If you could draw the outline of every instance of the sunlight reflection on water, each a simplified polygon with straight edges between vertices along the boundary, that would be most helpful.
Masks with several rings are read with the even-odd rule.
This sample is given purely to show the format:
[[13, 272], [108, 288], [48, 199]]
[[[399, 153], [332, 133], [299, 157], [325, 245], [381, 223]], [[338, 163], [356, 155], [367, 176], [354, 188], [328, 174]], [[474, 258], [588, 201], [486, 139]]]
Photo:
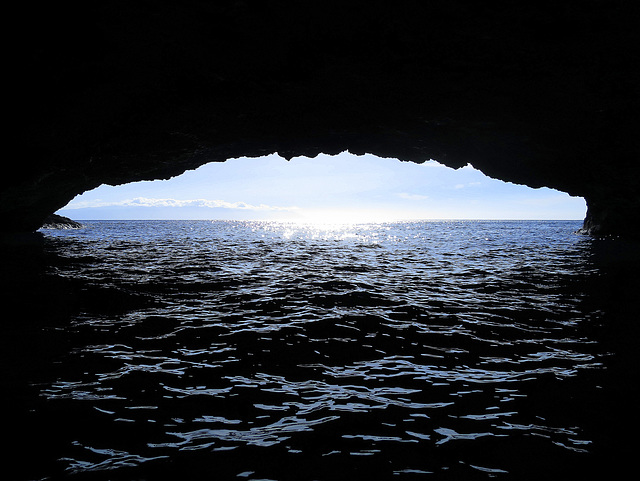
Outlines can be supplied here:
[[48, 275], [67, 280], [74, 290], [76, 309], [65, 324], [49, 331], [67, 348], [34, 385], [43, 404], [34, 401], [34, 411], [60, 410], [72, 414], [65, 434], [59, 434], [57, 464], [74, 473], [128, 468], [141, 477], [149, 470], [188, 467], [206, 472], [212, 462], [231, 478], [250, 471], [270, 479], [283, 479], [282, 463], [296, 463], [298, 479], [336, 479], [336, 470], [348, 477], [361, 470], [400, 479], [427, 472], [483, 477], [534, 470], [543, 458], [559, 466], [580, 464], [593, 450], [592, 432], [583, 426], [589, 412], [584, 403], [598, 394], [608, 354], [592, 336], [602, 311], [588, 296], [585, 282], [596, 271], [590, 260], [591, 240], [572, 234], [576, 226], [570, 222], [423, 222], [376, 224], [300, 224], [269, 222], [90, 222], [84, 231], [50, 233], [46, 243], [53, 260]]

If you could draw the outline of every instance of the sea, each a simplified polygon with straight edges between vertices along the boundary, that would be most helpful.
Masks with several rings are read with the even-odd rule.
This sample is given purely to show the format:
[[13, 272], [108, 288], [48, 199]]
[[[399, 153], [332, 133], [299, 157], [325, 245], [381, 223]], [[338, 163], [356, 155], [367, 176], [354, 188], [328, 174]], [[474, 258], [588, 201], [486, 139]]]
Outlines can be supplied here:
[[637, 471], [638, 430], [639, 244], [621, 239], [577, 235], [580, 221], [423, 221], [357, 224], [312, 224], [260, 221], [197, 221], [84, 221], [83, 229], [41, 230], [34, 241], [2, 248], [3, 333], [2, 338], [3, 457], [0, 478], [22, 480], [256, 480], [575, 479], [596, 473], [613, 479], [631, 465]]

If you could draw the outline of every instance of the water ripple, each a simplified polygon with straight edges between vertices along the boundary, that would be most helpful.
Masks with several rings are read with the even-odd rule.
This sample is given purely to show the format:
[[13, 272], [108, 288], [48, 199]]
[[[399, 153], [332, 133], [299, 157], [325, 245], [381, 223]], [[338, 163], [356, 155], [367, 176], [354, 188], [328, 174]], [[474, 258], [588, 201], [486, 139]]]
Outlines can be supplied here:
[[604, 312], [586, 290], [595, 268], [590, 264], [590, 243], [562, 223], [476, 223], [452, 222], [377, 224], [330, 228], [259, 222], [95, 223], [81, 231], [60, 233], [46, 240], [52, 261], [47, 275], [68, 281], [73, 307], [67, 324], [55, 328], [67, 347], [32, 385], [42, 402], [31, 401], [35, 412], [58, 409], [76, 418], [57, 452], [56, 462], [70, 474], [132, 469], [144, 478], [145, 469], [165, 470], [167, 461], [207, 472], [211, 459], [230, 477], [288, 478], [276, 466], [292, 462], [301, 467], [300, 479], [311, 478], [312, 468], [322, 479], [335, 479], [329, 459], [345, 474], [373, 468], [379, 476], [400, 479], [432, 472], [491, 477], [533, 469], [542, 458], [574, 466], [595, 449], [582, 417], [567, 412], [598, 395], [600, 374], [606, 371], [607, 353], [593, 337], [593, 327]]

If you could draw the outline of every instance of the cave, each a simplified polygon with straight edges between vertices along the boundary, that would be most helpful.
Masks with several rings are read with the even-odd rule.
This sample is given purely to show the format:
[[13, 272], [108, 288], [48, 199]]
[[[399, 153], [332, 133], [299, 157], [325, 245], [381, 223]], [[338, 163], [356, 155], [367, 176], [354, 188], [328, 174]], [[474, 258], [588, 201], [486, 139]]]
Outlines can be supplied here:
[[12, 117], [18, 148], [2, 181], [0, 208], [5, 232], [36, 231], [47, 217], [79, 194], [103, 184], [116, 185], [141, 180], [166, 179], [204, 164], [242, 156], [257, 157], [275, 152], [286, 158], [343, 152], [366, 153], [420, 163], [433, 159], [456, 169], [469, 163], [491, 177], [534, 187], [549, 187], [586, 199], [588, 210], [583, 230], [587, 234], [637, 236], [639, 223], [637, 82], [638, 8], [634, 2], [571, 1], [549, 4], [532, 3], [443, 1], [394, 3], [357, 1], [320, 3], [239, 1], [131, 2], [108, 0], [80, 5], [14, 6], [10, 79], [15, 111]]
[[[9, 64], [5, 71], [11, 146], [0, 182], [0, 238], [20, 239], [3, 247], [2, 295], [6, 314], [2, 343], [9, 451], [8, 479], [177, 479], [187, 474], [193, 479], [288, 479], [401, 479], [437, 472], [445, 479], [485, 479], [512, 472], [515, 479], [568, 479], [596, 473], [610, 477], [627, 473], [637, 450], [627, 434], [637, 426], [638, 248], [640, 203], [638, 153], [638, 2], [619, 0], [533, 2], [440, 0], [288, 2], [284, 0], [105, 1], [21, 3], [7, 7]], [[174, 177], [205, 164], [241, 157], [335, 155], [345, 151], [421, 163], [434, 159], [452, 169], [472, 165], [490, 177], [527, 186], [552, 188], [587, 200], [582, 236], [564, 232], [562, 244], [527, 229], [510, 245], [491, 239], [420, 237], [401, 252], [353, 242], [355, 259], [318, 244], [290, 263], [293, 242], [229, 242], [226, 236], [170, 239], [149, 227], [145, 242], [133, 243], [104, 234], [96, 244], [83, 228], [30, 235], [78, 194], [102, 186]], [[157, 239], [169, 243], [160, 256], [150, 251]], [[266, 259], [273, 260], [271, 272], [254, 268]], [[446, 251], [431, 263], [429, 247]], [[382, 442], [381, 455], [368, 448]], [[395, 269], [405, 262], [413, 271]]]

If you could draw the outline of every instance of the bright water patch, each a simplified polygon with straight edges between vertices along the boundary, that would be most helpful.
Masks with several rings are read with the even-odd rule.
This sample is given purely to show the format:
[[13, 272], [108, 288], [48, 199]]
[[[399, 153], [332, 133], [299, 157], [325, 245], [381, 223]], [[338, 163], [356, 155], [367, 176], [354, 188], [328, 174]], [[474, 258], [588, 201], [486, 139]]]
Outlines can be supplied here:
[[603, 429], [592, 417], [604, 415], [603, 387], [610, 383], [610, 347], [602, 341], [601, 328], [608, 301], [594, 297], [593, 281], [605, 274], [594, 255], [594, 240], [574, 234], [579, 222], [449, 221], [324, 226], [263, 222], [153, 221], [100, 221], [77, 231], [46, 231], [45, 287], [55, 286], [57, 300], [28, 334], [45, 348], [31, 352], [28, 365], [13, 366], [12, 376], [30, 385], [20, 392], [24, 424], [42, 444], [23, 472], [27, 478], [59, 475], [72, 478], [161, 479], [162, 474], [198, 479], [394, 479], [481, 479], [565, 472], [599, 463]]

